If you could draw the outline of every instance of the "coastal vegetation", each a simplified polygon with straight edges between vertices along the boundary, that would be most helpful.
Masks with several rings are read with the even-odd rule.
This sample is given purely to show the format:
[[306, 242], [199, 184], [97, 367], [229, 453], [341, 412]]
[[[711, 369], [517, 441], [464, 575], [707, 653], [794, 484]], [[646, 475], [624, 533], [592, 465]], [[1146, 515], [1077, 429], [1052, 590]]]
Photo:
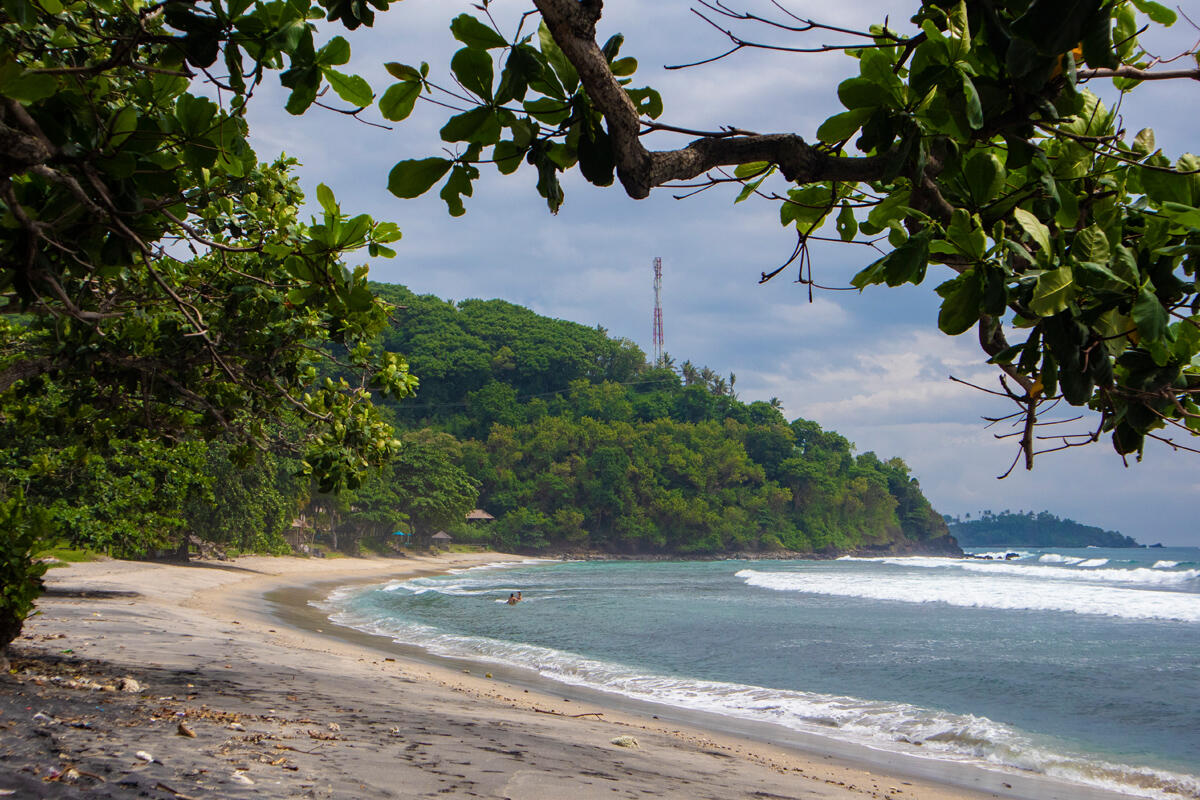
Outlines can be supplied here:
[[1118, 532], [1082, 524], [1073, 520], [1058, 517], [1047, 511], [1037, 512], [1015, 512], [1006, 510], [996, 513], [985, 511], [973, 519], [968, 514], [965, 518], [945, 517], [950, 531], [962, 547], [1086, 547], [1090, 546], [1120, 548], [1142, 546], [1133, 539]]
[[[741, 403], [728, 380], [688, 365], [649, 364], [627, 344], [548, 325], [496, 301], [421, 306], [447, 324], [405, 317], [398, 327], [350, 257], [388, 258], [400, 233], [395, 224], [344, 211], [327, 185], [317, 187], [318, 216], [304, 222], [291, 160], [260, 160], [248, 143], [247, 103], [268, 77], [278, 75], [292, 115], [320, 106], [403, 121], [418, 100], [444, 100], [436, 70], [388, 63], [394, 84], [377, 96], [365, 79], [345, 71], [351, 45], [336, 30], [371, 27], [388, 0], [321, 0], [322, 23], [307, 2], [5, 0], [0, 18], [0, 414], [0, 562], [5, 564], [0, 645], [27, 614], [44, 568], [31, 557], [42, 532], [125, 555], [186, 546], [193, 529], [235, 548], [275, 549], [295, 508], [306, 506], [335, 533], [346, 520], [354, 543], [401, 523], [427, 530], [457, 519], [474, 495], [500, 511], [486, 538], [528, 549], [569, 545], [638, 552], [884, 547], [939, 538], [945, 531], [901, 461], [883, 461], [805, 420], [788, 421], [769, 403]], [[845, 37], [862, 73], [836, 88], [847, 109], [818, 126], [813, 144], [793, 134], [685, 131], [691, 145], [650, 153], [639, 134], [676, 132], [655, 89], [631, 85], [637, 60], [620, 54], [621, 36], [595, 41], [600, 1], [533, 0], [542, 21], [535, 33], [464, 13], [449, 22], [462, 47], [449, 64], [461, 105], [439, 132], [451, 155], [398, 162], [387, 185], [401, 199], [439, 190], [455, 216], [487, 163], [510, 175], [526, 162], [552, 211], [564, 201], [560, 175], [575, 169], [599, 187], [619, 181], [632, 198], [678, 179], [741, 184], [739, 199], [765, 195], [796, 236], [801, 281], [814, 285], [806, 244], [830, 220], [838, 239], [887, 251], [856, 276], [854, 285], [922, 283], [931, 263], [949, 268], [938, 326], [952, 336], [974, 329], [1023, 425], [1019, 454], [1030, 468], [1038, 446], [1065, 447], [1108, 438], [1123, 457], [1166, 428], [1195, 429], [1200, 339], [1194, 271], [1200, 210], [1195, 156], [1166, 157], [1147, 128], [1130, 138], [1084, 83], [1109, 79], [1124, 93], [1151, 79], [1196, 77], [1193, 70], [1154, 71], [1137, 38], [1146, 21], [1171, 25], [1176, 14], [1152, 1], [923, 3], [905, 33], [883, 26]], [[1038, 437], [1040, 416], [1061, 401], [1098, 410], [1098, 427], [1079, 436]], [[395, 404], [416, 392], [418, 374], [427, 382], [416, 412]], [[773, 23], [730, 12], [739, 24]], [[540, 326], [555, 340], [521, 335]], [[403, 354], [425, 361], [411, 373]], [[419, 336], [442, 347], [439, 361]]]
[[458, 440], [457, 464], [479, 487], [479, 503], [498, 519], [473, 533], [502, 548], [528, 551], [545, 549], [642, 553], [711, 553], [788, 550], [806, 552], [864, 547], [916, 547], [947, 533], [901, 458], [882, 460], [871, 452], [856, 454], [850, 441], [806, 419], [787, 420], [775, 401], [742, 402], [733, 390], [737, 379], [688, 362], [651, 364], [634, 342], [608, 337], [603, 330], [540, 316], [528, 309], [499, 300], [452, 303], [398, 286], [379, 285], [375, 293], [398, 306], [395, 323], [384, 336], [384, 348], [404, 352], [423, 383], [417, 400], [388, 405], [400, 427], [439, 431]]

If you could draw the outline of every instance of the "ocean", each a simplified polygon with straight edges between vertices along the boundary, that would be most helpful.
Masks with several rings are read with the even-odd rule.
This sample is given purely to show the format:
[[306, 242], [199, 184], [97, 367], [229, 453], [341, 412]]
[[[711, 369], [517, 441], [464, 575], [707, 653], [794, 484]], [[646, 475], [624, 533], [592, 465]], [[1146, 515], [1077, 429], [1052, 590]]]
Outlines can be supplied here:
[[[447, 657], [534, 671], [545, 679], [658, 704], [827, 737], [871, 748], [1041, 775], [1149, 798], [1200, 798], [1200, 548], [1106, 549], [1021, 549], [993, 553], [996, 560], [913, 557], [845, 558], [830, 561], [578, 562], [526, 561], [337, 591], [319, 605], [334, 622]], [[520, 589], [525, 601], [513, 607], [503, 601]]]

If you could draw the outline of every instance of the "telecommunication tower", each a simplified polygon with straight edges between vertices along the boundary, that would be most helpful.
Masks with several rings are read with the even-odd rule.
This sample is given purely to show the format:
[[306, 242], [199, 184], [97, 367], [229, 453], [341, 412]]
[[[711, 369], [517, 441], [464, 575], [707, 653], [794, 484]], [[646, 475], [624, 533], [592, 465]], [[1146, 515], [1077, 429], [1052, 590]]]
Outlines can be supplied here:
[[663, 357], [664, 341], [661, 299], [662, 273], [662, 261], [661, 257], [655, 257], [653, 262], [654, 276], [654, 298], [655, 302], [653, 316], [653, 339], [654, 361], [656, 365], [661, 364]]

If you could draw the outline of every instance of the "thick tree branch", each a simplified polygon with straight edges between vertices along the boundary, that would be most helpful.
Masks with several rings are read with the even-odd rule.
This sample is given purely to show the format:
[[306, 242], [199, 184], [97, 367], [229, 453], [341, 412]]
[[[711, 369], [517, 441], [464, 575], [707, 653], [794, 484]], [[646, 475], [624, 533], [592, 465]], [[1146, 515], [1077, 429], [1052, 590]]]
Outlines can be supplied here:
[[881, 177], [885, 164], [883, 157], [839, 157], [826, 154], [794, 134], [782, 134], [706, 137], [694, 141], [684, 148], [670, 151], [647, 151], [639, 139], [642, 125], [637, 109], [611, 71], [604, 55], [595, 40], [595, 24], [603, 5], [599, 1], [582, 3], [575, 0], [534, 0], [557, 44], [575, 68], [593, 104], [604, 115], [612, 144], [617, 174], [628, 195], [636, 199], [645, 198], [653, 188], [671, 181], [692, 179], [713, 168], [762, 161], [777, 164], [786, 179], [800, 183], [823, 181], [866, 181]]

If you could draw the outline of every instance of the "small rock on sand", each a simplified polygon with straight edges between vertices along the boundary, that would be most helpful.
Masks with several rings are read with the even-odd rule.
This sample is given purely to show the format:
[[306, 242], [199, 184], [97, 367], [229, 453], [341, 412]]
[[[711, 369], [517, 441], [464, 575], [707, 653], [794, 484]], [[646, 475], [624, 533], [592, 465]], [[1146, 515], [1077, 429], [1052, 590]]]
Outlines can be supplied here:
[[622, 747], [638, 747], [639, 745], [638, 741], [634, 736], [624, 735], [615, 738], [611, 740], [611, 744]]

